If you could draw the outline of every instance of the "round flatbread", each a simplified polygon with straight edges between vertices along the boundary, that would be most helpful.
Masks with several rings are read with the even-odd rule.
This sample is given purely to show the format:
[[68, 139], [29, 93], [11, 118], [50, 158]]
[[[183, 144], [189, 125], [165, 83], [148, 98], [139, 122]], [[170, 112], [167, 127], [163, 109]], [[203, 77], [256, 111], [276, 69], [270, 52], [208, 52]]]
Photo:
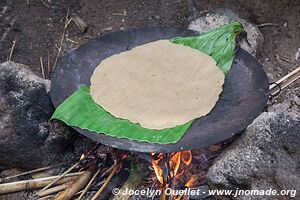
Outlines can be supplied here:
[[136, 47], [128, 51], [107, 58], [100, 63], [94, 71], [91, 80], [91, 95], [94, 101], [117, 118], [126, 119], [134, 123], [138, 123], [144, 128], [160, 130], [173, 127], [184, 124], [194, 119], [208, 114], [213, 108], [218, 100], [224, 81], [224, 74], [217, 66], [213, 58], [204, 53], [186, 46], [171, 43], [167, 40], [161, 40]]

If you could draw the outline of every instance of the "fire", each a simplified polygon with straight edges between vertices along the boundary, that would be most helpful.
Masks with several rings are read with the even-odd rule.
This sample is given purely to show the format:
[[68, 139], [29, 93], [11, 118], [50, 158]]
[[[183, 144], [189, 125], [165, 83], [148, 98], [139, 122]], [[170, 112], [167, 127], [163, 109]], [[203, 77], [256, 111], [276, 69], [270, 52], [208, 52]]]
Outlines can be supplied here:
[[169, 162], [169, 164], [171, 171], [171, 176], [175, 177], [176, 176], [179, 169], [179, 167], [181, 163], [181, 152], [178, 152], [174, 154]]
[[188, 181], [186, 182], [185, 186], [189, 188], [193, 188], [191, 187], [195, 186], [195, 184], [197, 181], [197, 179], [195, 175], [192, 175]]
[[[178, 179], [183, 173], [186, 167], [189, 166], [192, 160], [192, 155], [191, 151], [184, 151], [182, 152], [178, 152], [169, 154], [169, 158], [167, 162], [165, 161], [164, 163], [164, 154], [161, 153], [157, 155], [152, 153], [152, 165], [158, 181], [162, 184], [166, 184], [164, 179], [164, 171], [163, 169], [167, 167], [169, 172], [167, 179], [173, 181], [173, 185], [175, 186], [178, 180]], [[167, 165], [169, 166], [163, 166], [163, 164]]]
[[191, 163], [192, 159], [192, 152], [190, 151], [185, 151], [181, 152], [182, 154], [182, 160], [187, 166]]
[[163, 170], [159, 167], [158, 162], [157, 160], [152, 160], [152, 164], [157, 178], [160, 183], [163, 183]]
[[85, 157], [85, 155], [83, 153], [80, 157], [80, 161], [82, 161]]

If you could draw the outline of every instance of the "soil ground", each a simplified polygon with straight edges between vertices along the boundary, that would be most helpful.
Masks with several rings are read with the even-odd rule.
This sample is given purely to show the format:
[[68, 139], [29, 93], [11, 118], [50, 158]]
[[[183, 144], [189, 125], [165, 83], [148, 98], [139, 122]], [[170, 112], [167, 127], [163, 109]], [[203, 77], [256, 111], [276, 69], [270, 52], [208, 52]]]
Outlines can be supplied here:
[[[77, 0], [64, 1], [42, 0], [0, 0], [0, 62], [6, 61], [14, 40], [16, 41], [11, 60], [29, 65], [37, 74], [41, 75], [40, 60], [41, 56], [46, 64], [48, 52], [50, 56], [51, 65], [53, 65], [58, 49], [64, 25], [64, 21], [69, 7], [69, 15], [77, 15], [85, 21], [88, 25], [88, 31], [84, 33], [80, 32], [73, 23], [68, 26], [65, 39], [63, 43], [63, 51], [67, 51], [80, 45], [90, 39], [108, 32], [130, 27], [163, 25], [161, 26], [187, 27], [189, 23], [189, 17], [192, 13], [187, 5], [188, 0], [155, 0], [151, 1], [141, 0], [103, 0], [99, 1], [95, 0], [87, 0], [83, 1]], [[277, 0], [264, 1], [250, 0], [246, 1], [228, 0], [195, 0], [195, 7], [199, 12], [218, 8], [228, 8], [232, 10], [242, 17], [257, 25], [265, 23], [272, 23], [273, 25], [266, 26], [259, 28], [265, 37], [265, 43], [261, 53], [260, 62], [264, 65], [267, 72], [274, 80], [290, 71], [300, 64], [300, 57], [296, 61], [295, 56], [300, 47], [300, 1], [290, 0], [277, 1]]]
[[[154, 0], [150, 1], [144, 0], [62, 0], [58, 1], [50, 0], [0, 0], [0, 62], [6, 61], [9, 56], [14, 40], [15, 44], [10, 60], [29, 65], [35, 73], [41, 76], [40, 58], [42, 57], [46, 67], [48, 55], [50, 59], [50, 66], [52, 66], [57, 54], [64, 26], [65, 17], [69, 8], [69, 15], [77, 15], [87, 23], [89, 29], [84, 33], [80, 32], [72, 21], [67, 28], [61, 54], [77, 47], [86, 42], [90, 39], [101, 35], [107, 32], [133, 27], [146, 26], [158, 26], [156, 25], [187, 28], [189, 24], [189, 17], [193, 14], [187, 2], [191, 2], [191, 0]], [[260, 28], [265, 40], [264, 46], [259, 55], [259, 61], [263, 66], [269, 77], [270, 81], [274, 81], [296, 68], [300, 66], [300, 1], [294, 0], [271, 0], [267, 1], [251, 0], [246, 1], [238, 0], [195, 0], [195, 7], [198, 12], [220, 8], [229, 8], [241, 17], [257, 25], [272, 23]], [[275, 102], [284, 102], [288, 97], [291, 104], [299, 106], [300, 80], [283, 93]], [[9, 195], [0, 199], [26, 199], [26, 197], [14, 197]], [[48, 79], [51, 75], [46, 70], [45, 74]]]
[[[11, 58], [14, 61], [29, 65], [35, 73], [41, 76], [40, 58], [43, 58], [43, 62], [47, 69], [48, 53], [50, 60], [50, 66], [53, 66], [58, 50], [64, 26], [65, 17], [69, 8], [69, 16], [76, 14], [86, 22], [88, 26], [88, 30], [84, 33], [80, 32], [72, 21], [67, 28], [63, 42], [61, 55], [65, 52], [77, 47], [86, 42], [90, 39], [101, 35], [107, 32], [133, 27], [148, 26], [169, 26], [186, 28], [189, 24], [190, 15], [193, 15], [192, 10], [199, 12], [220, 8], [228, 8], [232, 10], [241, 17], [257, 25], [268, 23], [269, 24], [260, 28], [265, 40], [264, 47], [260, 52], [259, 61], [263, 66], [269, 77], [270, 81], [274, 81], [291, 71], [300, 65], [300, 1], [290, 0], [284, 0], [280, 1], [274, 0], [264, 1], [250, 0], [246, 1], [236, 0], [156, 0], [151, 1], [141, 0], [84, 0], [57, 1], [49, 0], [0, 0], [0, 62], [6, 61], [9, 56], [14, 40], [16, 43]], [[193, 2], [195, 9], [191, 9], [188, 2]], [[293, 86], [299, 92], [299, 82]], [[50, 77], [46, 70], [45, 77]], [[282, 102], [281, 97], [277, 100]]]

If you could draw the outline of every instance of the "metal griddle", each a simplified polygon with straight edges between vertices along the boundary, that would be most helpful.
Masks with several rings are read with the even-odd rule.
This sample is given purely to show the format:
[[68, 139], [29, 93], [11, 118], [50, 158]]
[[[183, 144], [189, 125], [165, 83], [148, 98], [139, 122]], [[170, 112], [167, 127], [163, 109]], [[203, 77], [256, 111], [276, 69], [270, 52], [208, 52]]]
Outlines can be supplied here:
[[[181, 140], [175, 144], [162, 145], [116, 138], [74, 127], [75, 130], [87, 137], [106, 145], [121, 149], [142, 152], [172, 152], [195, 149], [215, 144], [230, 138], [247, 127], [262, 111], [267, 102], [269, 83], [266, 75], [259, 63], [252, 56], [242, 49], [238, 49], [232, 68], [226, 78], [222, 93], [215, 107], [208, 115], [195, 120]], [[106, 34], [93, 40], [66, 54], [62, 59], [55, 71], [53, 76], [50, 95], [55, 108], [80, 87], [84, 85], [90, 85], [90, 78], [96, 66], [104, 59], [108, 57], [130, 49], [136, 46], [161, 39], [168, 39], [177, 36], [189, 36], [198, 35], [198, 33], [190, 30], [161, 27], [143, 28], [131, 29], [124, 31], [120, 31]]]

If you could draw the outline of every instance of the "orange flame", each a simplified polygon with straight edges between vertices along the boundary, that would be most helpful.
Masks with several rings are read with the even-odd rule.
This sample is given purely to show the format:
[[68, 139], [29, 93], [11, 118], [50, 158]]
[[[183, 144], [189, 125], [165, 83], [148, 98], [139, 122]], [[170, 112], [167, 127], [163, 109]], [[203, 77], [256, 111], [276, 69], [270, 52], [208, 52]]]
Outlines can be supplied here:
[[[172, 176], [168, 178], [174, 178], [174, 185], [176, 185], [177, 180], [183, 173], [186, 166], [190, 165], [190, 164], [192, 160], [192, 155], [191, 151], [185, 151], [181, 152], [171, 153], [170, 158], [168, 165], [169, 163], [170, 176]], [[163, 171], [162, 167], [160, 165], [160, 161], [163, 160], [164, 156], [163, 154], [158, 154], [156, 157], [156, 159], [152, 159], [152, 165], [158, 181], [162, 184], [164, 183], [163, 172]], [[156, 155], [152, 153], [151, 155], [153, 156]]]
[[80, 161], [84, 159], [85, 157], [85, 155], [83, 153], [80, 158]]
[[159, 160], [152, 160], [152, 165], [153, 167], [157, 178], [160, 183], [163, 183], [163, 171], [158, 164]]
[[186, 166], [190, 165], [190, 164], [192, 160], [192, 152], [190, 151], [185, 151], [181, 152], [182, 154], [182, 161], [184, 162]]
[[177, 174], [179, 167], [181, 163], [181, 152], [178, 152], [174, 154], [169, 162], [169, 164], [171, 171], [173, 171], [172, 177], [173, 176], [174, 178]]
[[193, 187], [197, 181], [197, 180], [196, 176], [192, 175], [188, 181], [186, 182], [185, 186], [189, 188]]

